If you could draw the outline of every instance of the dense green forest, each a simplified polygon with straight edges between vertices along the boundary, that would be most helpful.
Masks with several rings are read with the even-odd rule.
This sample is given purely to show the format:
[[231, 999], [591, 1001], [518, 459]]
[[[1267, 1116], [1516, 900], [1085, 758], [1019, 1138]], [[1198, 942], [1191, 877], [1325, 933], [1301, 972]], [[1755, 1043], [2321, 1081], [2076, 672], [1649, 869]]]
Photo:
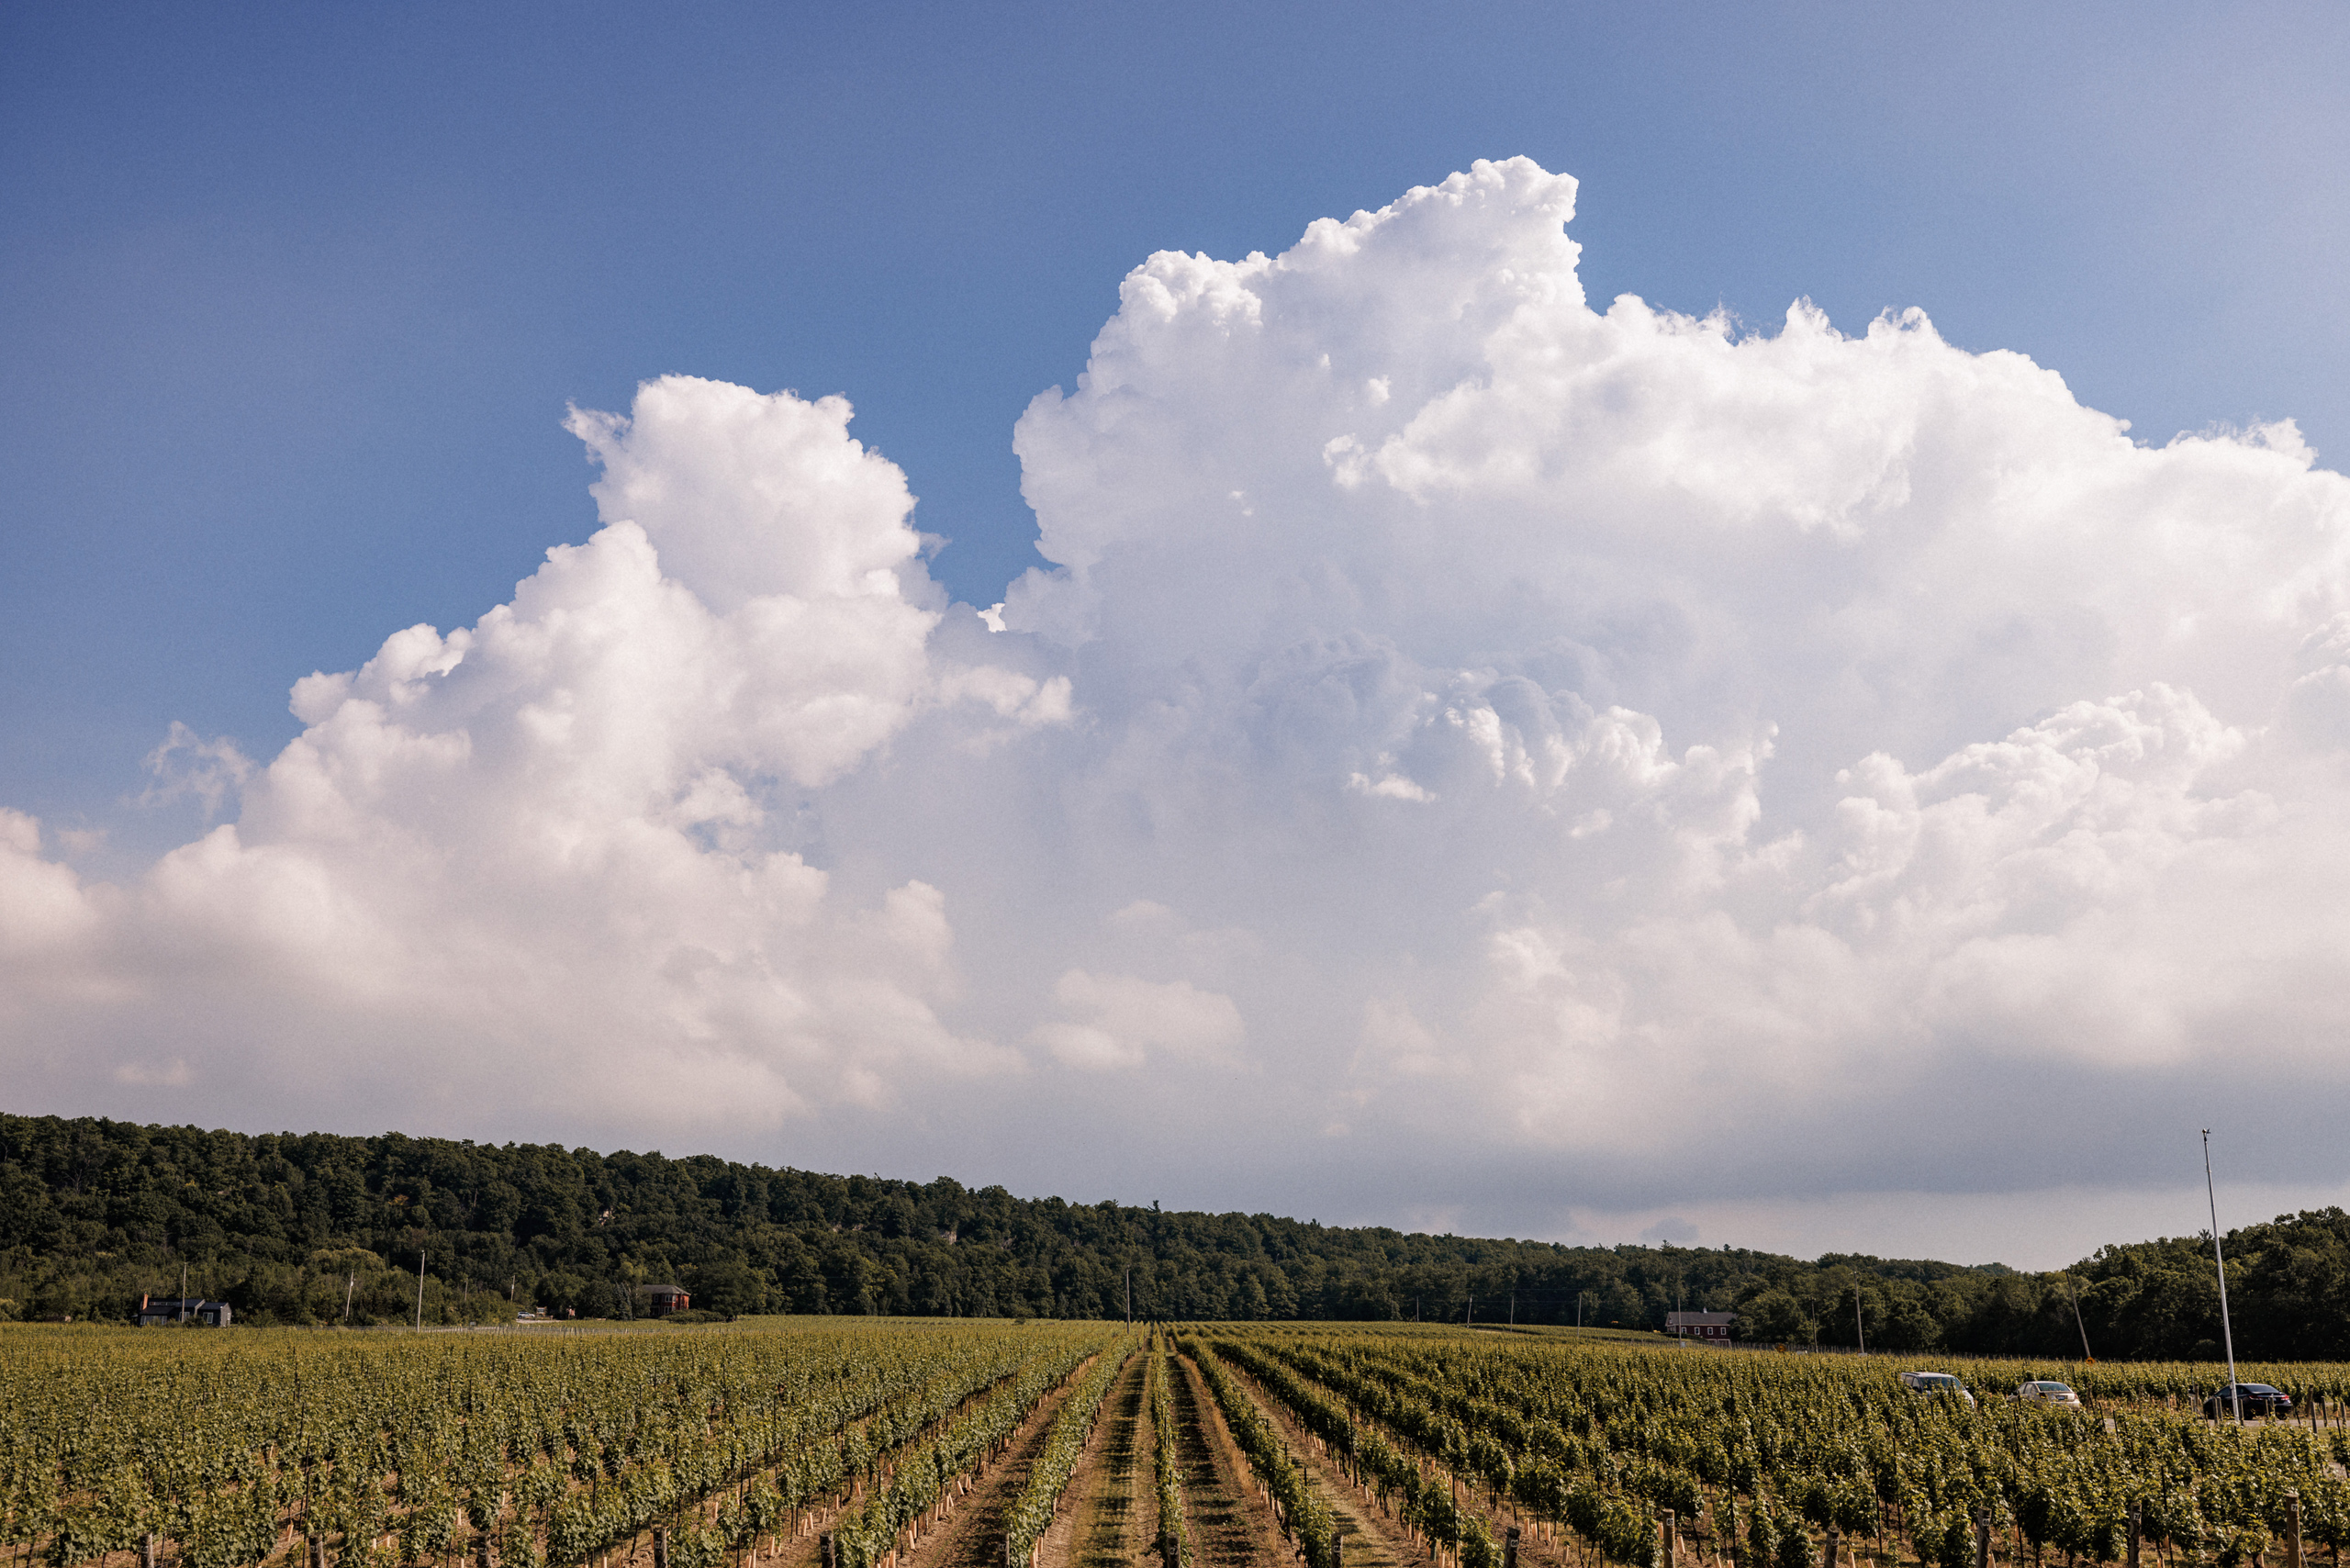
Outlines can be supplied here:
[[[488, 1320], [530, 1304], [590, 1317], [641, 1312], [640, 1285], [676, 1282], [709, 1311], [1099, 1317], [1123, 1316], [1129, 1276], [1136, 1316], [1172, 1318], [1464, 1319], [1661, 1327], [1670, 1307], [1735, 1309], [1747, 1338], [1850, 1346], [1857, 1315], [1872, 1349], [2077, 1356], [2084, 1338], [2098, 1358], [2215, 1356], [2220, 1324], [2208, 1237], [2109, 1247], [2060, 1274], [1835, 1254], [1812, 1261], [1730, 1248], [1583, 1247], [1322, 1226], [1264, 1215], [1209, 1214], [1015, 1197], [1001, 1188], [825, 1175], [717, 1159], [404, 1137], [241, 1134], [95, 1120], [0, 1115], [0, 1317], [124, 1319], [147, 1294], [225, 1298], [246, 1323], [404, 1321], [415, 1308], [420, 1255], [428, 1321]], [[2350, 1356], [2350, 1214], [2329, 1208], [2232, 1232], [2227, 1238], [2236, 1350], [2248, 1360]]]

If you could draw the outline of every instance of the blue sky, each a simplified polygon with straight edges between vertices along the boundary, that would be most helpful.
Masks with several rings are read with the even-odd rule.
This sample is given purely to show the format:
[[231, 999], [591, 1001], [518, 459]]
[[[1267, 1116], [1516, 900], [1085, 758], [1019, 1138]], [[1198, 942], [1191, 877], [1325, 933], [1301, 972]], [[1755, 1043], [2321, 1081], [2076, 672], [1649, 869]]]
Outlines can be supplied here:
[[[1856, 336], [1884, 311], [1919, 308], [1967, 355], [2029, 355], [2089, 409], [2127, 420], [2141, 443], [2290, 419], [2329, 469], [2350, 450], [2350, 13], [2323, 5], [17, 6], [0, 10], [0, 807], [39, 819], [41, 864], [74, 867], [76, 896], [111, 909], [162, 852], [238, 819], [217, 790], [151, 790], [142, 762], [179, 722], [268, 763], [301, 731], [287, 693], [311, 672], [358, 668], [388, 635], [479, 620], [545, 558], [599, 528], [568, 409], [629, 410], [641, 382], [678, 374], [762, 393], [845, 394], [855, 435], [904, 471], [917, 529], [950, 541], [927, 565], [955, 601], [984, 608], [1043, 565], [1013, 431], [1058, 501], [1057, 561], [1098, 545], [1169, 601], [1070, 580], [1042, 586], [990, 641], [967, 614], [934, 634], [918, 701], [989, 702], [1007, 730], [951, 737], [912, 717], [853, 771], [786, 752], [685, 746], [669, 795], [720, 771], [751, 803], [691, 823], [695, 853], [789, 853], [834, 879], [810, 931], [852, 946], [895, 921], [884, 973], [921, 945], [925, 892], [941, 889], [961, 969], [923, 1001], [946, 1050], [995, 1071], [957, 1106], [860, 1089], [843, 1024], [772, 1072], [780, 1121], [631, 1123], [608, 1103], [478, 1108], [496, 1091], [452, 1069], [422, 1099], [328, 1078], [265, 1103], [238, 1100], [264, 1058], [184, 1058], [158, 1043], [191, 1004], [0, 1015], [0, 1057], [37, 1086], [19, 1108], [715, 1148], [822, 1165], [1472, 1228], [1924, 1250], [1886, 1236], [1908, 1206], [1940, 1215], [1930, 1238], [1970, 1256], [2020, 1183], [2080, 1223], [2046, 1222], [2010, 1260], [2060, 1261], [2111, 1229], [2162, 1228], [2168, 1157], [2148, 1164], [2132, 1143], [2149, 1117], [2198, 1126], [2186, 1085], [2229, 1029], [2331, 1038], [2323, 1010], [2283, 1019], [2174, 998], [2095, 1060], [2033, 1060], [2008, 1091], [2079, 1105], [2097, 1134], [2076, 1164], [1871, 1146], [1833, 1160], [1665, 1161], [1574, 1200], [1516, 1197], [1559, 1155], [1539, 1128], [1435, 1177], [1399, 1159], [1284, 1151], [1196, 1171], [1178, 1139], [1109, 1118], [1092, 1143], [1007, 1151], [1005, 1128], [1026, 1095], [1081, 1116], [1122, 1073], [1204, 1105], [1229, 1103], [1214, 1072], [1360, 1079], [1348, 1108], [1259, 1085], [1267, 1124], [1405, 1143], [1413, 1074], [1566, 1082], [1568, 1068], [1527, 1067], [1560, 1002], [1516, 1019], [1477, 1014], [1468, 976], [1494, 951], [1559, 955], [1632, 928], [1561, 913], [1594, 873], [1573, 861], [1511, 877], [1460, 868], [1525, 830], [1449, 818], [1408, 890], [1429, 909], [1483, 913], [1345, 927], [1364, 890], [1282, 869], [1186, 881], [1181, 803], [1237, 789], [1203, 742], [1147, 810], [1102, 782], [1181, 682], [1260, 694], [1259, 626], [1069, 643], [1056, 627], [1113, 605], [1130, 627], [1178, 627], [1232, 584], [1314, 573], [1271, 543], [1188, 525], [1154, 463], [1076, 394], [1122, 281], [1154, 253], [1287, 251], [1315, 219], [1382, 208], [1482, 159], [1528, 158], [1575, 181], [1573, 268], [1595, 309], [1629, 294], [1767, 339], [1807, 297]], [[1954, 601], [1946, 647], [1801, 649], [1744, 685], [1733, 660], [1699, 679], [1624, 628], [1737, 628], [1718, 642], [1770, 666], [1818, 621], [1772, 620], [1660, 544], [1656, 602], [1578, 630], [1599, 663], [1562, 675], [1555, 651], [1497, 608], [1489, 621], [1315, 626], [1405, 651], [1393, 678], [1472, 721], [1518, 723], [1500, 688], [1442, 673], [1475, 653], [1547, 694], [1540, 726], [1699, 745], [1762, 778], [1752, 865], [1825, 842], [1862, 757], [1897, 756], [1908, 775], [1870, 776], [1888, 811], [1968, 744], [2045, 722], [2048, 756], [2097, 754], [2098, 725], [2169, 735], [2221, 771], [2176, 785], [2179, 801], [2246, 800], [2324, 821], [2332, 764], [2227, 761], [2269, 724], [2279, 654], [2133, 663], [2127, 604], [2085, 631], [2073, 610], [2133, 581], [2132, 532], [2165, 487], [2209, 484], [2230, 519], [2333, 506], [2222, 442], [2202, 479], [2143, 463], [2151, 501], [2112, 502], [2042, 581], [1934, 581]], [[1251, 731], [1254, 790], [1382, 811], [1467, 798], [1427, 744], [1349, 739], [1296, 781]], [[2009, 1060], [2026, 976], [1955, 1017], [1888, 1002], [1828, 1054], [1915, 1049], [1914, 1088]], [[1167, 431], [1228, 398], [1235, 422], [1281, 433], [1288, 406], [1237, 370], [1214, 386], [1134, 333]], [[2010, 431], [2036, 396], [2003, 360], [1935, 358], [1903, 384]], [[1806, 891], [1722, 894], [1702, 923], [1811, 920], [1863, 851], [1821, 859]], [[607, 487], [703, 471], [686, 435], [599, 438]], [[2165, 555], [2146, 613], [2223, 622], [2236, 600]], [[1704, 1031], [1706, 988], [1593, 959], [1658, 1016]], [[88, 961], [168, 988], [183, 950], [128, 928]], [[2350, 1165], [2277, 1155], [2262, 1203], [2350, 1190]], [[1541, 559], [1494, 571], [1492, 603], [1572, 620]], [[1910, 708], [1840, 706], [1850, 678], [1919, 659]], [[753, 417], [709, 389], [676, 392], [673, 433]], [[2096, 1034], [2113, 1013], [2084, 1002], [2114, 955], [2085, 935], [2066, 983]], [[778, 463], [822, 445], [799, 404], [768, 400]], [[2299, 842], [2312, 912], [2338, 903], [2332, 840]], [[1272, 845], [1370, 843], [1234, 804]], [[2129, 902], [2120, 887], [2066, 932], [2188, 899], [2172, 883]], [[1296, 427], [1307, 470], [1352, 486], [1369, 470]], [[1792, 600], [1827, 581], [1800, 540], [1771, 569]], [[245, 801], [245, 844], [285, 834], [290, 795]], [[1517, 175], [1494, 208], [1496, 235], [1550, 197]], [[838, 513], [858, 550], [895, 547], [866, 500]], [[705, 523], [646, 522], [665, 562], [686, 560]], [[408, 873], [342, 867], [364, 904]], [[1430, 1125], [1460, 1129], [1493, 1109], [1456, 1096]], [[2350, 1110], [2350, 1083], [2306, 1097], [2302, 1114]], [[1164, 504], [1156, 533], [1091, 528]], [[1574, 838], [1630, 819], [1584, 801]], [[292, 987], [274, 1014], [287, 1030], [314, 994]], [[2124, 1058], [2163, 1065], [2116, 1098]], [[2089, 437], [2049, 471], [2089, 475]]]
[[172, 719], [265, 753], [295, 732], [282, 693], [310, 669], [352, 666], [396, 625], [468, 622], [591, 521], [564, 406], [621, 407], [639, 379], [674, 371], [852, 398], [859, 434], [909, 470], [923, 529], [953, 539], [934, 568], [957, 596], [984, 605], [1035, 558], [1009, 429], [1035, 392], [1072, 382], [1127, 270], [1154, 250], [1280, 251], [1314, 218], [1377, 206], [1479, 158], [1526, 153], [1583, 182], [1576, 227], [1588, 288], [1701, 313], [1719, 303], [1767, 327], [1799, 295], [1852, 330], [1886, 307], [1921, 306], [1957, 344], [2025, 352], [2157, 443], [2177, 430], [2289, 415], [2330, 461], [2350, 439], [2350, 308], [2339, 259], [2350, 246], [2350, 18], [2328, 6], [10, 6], [0, 39], [0, 486], [12, 568], [0, 587], [0, 798], [45, 815], [156, 828], [117, 805]]

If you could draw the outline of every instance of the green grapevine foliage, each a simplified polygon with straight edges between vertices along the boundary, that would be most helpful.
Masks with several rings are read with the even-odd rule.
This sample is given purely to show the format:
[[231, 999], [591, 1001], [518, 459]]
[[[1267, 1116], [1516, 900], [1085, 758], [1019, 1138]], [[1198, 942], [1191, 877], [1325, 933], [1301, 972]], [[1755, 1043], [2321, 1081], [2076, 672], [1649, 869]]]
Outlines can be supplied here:
[[28, 1549], [54, 1568], [74, 1568], [151, 1537], [180, 1568], [244, 1568], [274, 1560], [302, 1568], [315, 1541], [332, 1568], [487, 1556], [510, 1568], [573, 1568], [656, 1529], [669, 1531], [671, 1568], [714, 1568], [726, 1551], [795, 1529], [816, 1512], [840, 1510], [844, 1568], [867, 1568], [954, 1480], [1002, 1443], [1037, 1400], [1112, 1340], [1106, 1327], [1012, 1328], [941, 1324], [799, 1327], [722, 1332], [384, 1336], [112, 1331], [0, 1334], [0, 1544]]

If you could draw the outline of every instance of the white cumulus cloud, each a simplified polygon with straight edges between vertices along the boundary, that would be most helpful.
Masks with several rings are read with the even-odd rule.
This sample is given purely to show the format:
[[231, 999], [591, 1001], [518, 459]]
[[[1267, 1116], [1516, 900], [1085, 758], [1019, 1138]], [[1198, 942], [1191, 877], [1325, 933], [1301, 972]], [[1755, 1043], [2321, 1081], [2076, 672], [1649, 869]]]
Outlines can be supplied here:
[[225, 780], [242, 780], [239, 820], [166, 857], [134, 886], [85, 885], [39, 855], [36, 832], [23, 817], [1, 850], [0, 906], [9, 910], [7, 1034], [23, 1075], [62, 1100], [80, 1076], [119, 1058], [117, 1081], [186, 1088], [214, 1104], [285, 1103], [287, 1114], [348, 1119], [356, 1102], [408, 1120], [493, 1108], [610, 1127], [756, 1127], [832, 1100], [887, 1103], [910, 1069], [950, 1078], [1017, 1069], [1016, 1054], [955, 1031], [937, 1010], [956, 993], [953, 934], [940, 890], [912, 878], [864, 900], [843, 899], [796, 838], [801, 796], [865, 763], [924, 708], [976, 694], [990, 715], [1046, 723], [1067, 716], [1029, 677], [944, 662], [929, 647], [941, 610], [920, 566], [902, 476], [846, 436], [847, 407], [674, 376], [644, 387], [632, 418], [574, 416], [606, 474], [597, 490], [606, 526], [584, 545], [551, 550], [546, 566], [472, 628], [401, 630], [360, 670], [305, 678], [292, 698], [306, 731], [262, 771], [176, 729], [152, 766], [193, 761], [191, 789], [213, 802]]
[[365, 666], [296, 687], [304, 734], [263, 768], [174, 732], [175, 787], [237, 814], [124, 886], [82, 881], [22, 814], [0, 814], [0, 1048], [43, 1106], [493, 1129], [503, 1137], [627, 1132], [716, 1143], [778, 1127], [804, 1162], [987, 1171], [1026, 1182], [1360, 1217], [1443, 1212], [1486, 1229], [1570, 1235], [1589, 1214], [1699, 1215], [1695, 1195], [1884, 1212], [1885, 1193], [1932, 1193], [1953, 1236], [2014, 1193], [2171, 1189], [2180, 1137], [2255, 1106], [2283, 1119], [2257, 1153], [2271, 1181], [2350, 1179], [2324, 1129], [2350, 1107], [2343, 979], [2350, 945], [2350, 487], [2282, 424], [2144, 444], [2022, 355], [1959, 350], [1915, 309], [1842, 331], [1803, 301], [1771, 332], [1583, 294], [1570, 179], [1520, 159], [1475, 168], [1242, 262], [1160, 253], [1133, 272], [1076, 387], [1039, 396], [1013, 433], [1046, 562], [984, 609], [949, 604], [924, 571], [905, 476], [848, 435], [849, 406], [673, 376], [645, 385], [627, 417], [576, 411], [603, 525], [470, 628], [397, 632]]

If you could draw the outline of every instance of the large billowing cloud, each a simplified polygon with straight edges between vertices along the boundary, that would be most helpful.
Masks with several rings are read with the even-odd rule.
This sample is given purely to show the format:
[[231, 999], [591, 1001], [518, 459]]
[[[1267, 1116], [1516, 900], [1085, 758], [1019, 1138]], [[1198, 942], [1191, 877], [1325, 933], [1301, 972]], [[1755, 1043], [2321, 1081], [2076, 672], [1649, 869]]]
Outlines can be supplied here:
[[292, 694], [306, 733], [243, 786], [241, 817], [167, 857], [134, 887], [85, 886], [36, 856], [33, 824], [13, 816], [0, 889], [11, 1077], [57, 1104], [98, 1098], [102, 1082], [178, 1088], [210, 1114], [409, 1122], [501, 1106], [504, 1125], [761, 1126], [834, 1100], [876, 1101], [891, 1076], [1016, 1071], [1013, 1050], [957, 1033], [937, 1009], [954, 991], [953, 938], [939, 890], [912, 878], [867, 902], [839, 899], [794, 838], [800, 796], [847, 776], [927, 708], [958, 706], [976, 732], [1064, 720], [1066, 686], [953, 663], [930, 647], [941, 610], [920, 564], [903, 476], [846, 436], [848, 406], [675, 377], [643, 388], [632, 421], [580, 414], [572, 422], [606, 470], [597, 493], [608, 525], [584, 546], [551, 550], [546, 566], [471, 630], [397, 632], [359, 672], [308, 677]]
[[904, 476], [847, 435], [848, 406], [680, 378], [647, 384], [628, 418], [579, 413], [604, 525], [468, 630], [398, 632], [363, 670], [299, 683], [304, 735], [263, 769], [191, 735], [170, 741], [235, 817], [126, 886], [84, 882], [29, 818], [0, 821], [0, 1022], [10, 1080], [45, 1108], [656, 1141], [867, 1169], [1000, 1173], [1031, 1186], [1558, 1233], [1591, 1220], [1766, 1200], [1861, 1205], [2174, 1186], [2202, 1123], [2255, 1128], [2273, 1181], [2338, 1187], [2350, 1018], [2350, 489], [2283, 425], [2144, 445], [2022, 356], [1956, 350], [1914, 310], [1845, 336], [1803, 302], [1772, 332], [1583, 297], [1567, 234], [1575, 185], [1522, 160], [1485, 165], [1242, 263], [1161, 253], [1134, 272], [1075, 391], [1039, 397], [1014, 433], [1046, 559], [983, 619], [927, 578]]

